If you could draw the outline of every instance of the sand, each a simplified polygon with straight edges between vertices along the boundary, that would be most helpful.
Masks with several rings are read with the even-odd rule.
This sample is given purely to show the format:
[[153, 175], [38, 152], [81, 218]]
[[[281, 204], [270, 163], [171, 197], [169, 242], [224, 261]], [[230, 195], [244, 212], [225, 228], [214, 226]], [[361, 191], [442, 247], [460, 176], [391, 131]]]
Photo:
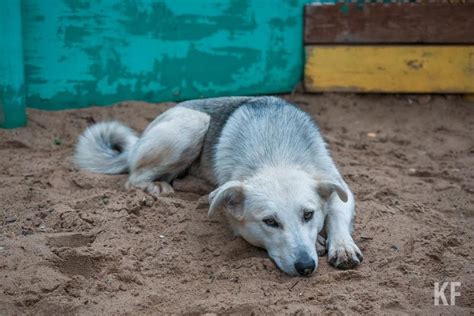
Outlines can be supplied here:
[[[239, 314], [357, 314], [451, 314], [468, 315], [474, 313], [474, 242], [474, 106], [457, 96], [368, 96], [328, 94], [320, 95], [295, 94], [286, 97], [314, 116], [329, 144], [335, 160], [356, 195], [357, 204], [354, 237], [365, 256], [363, 264], [355, 270], [341, 271], [329, 266], [326, 257], [321, 258], [318, 270], [311, 278], [291, 278], [278, 270], [263, 251], [232, 235], [222, 216], [208, 220], [206, 198], [193, 193], [179, 192], [173, 196], [156, 199], [142, 192], [124, 190], [126, 175], [109, 176], [77, 171], [71, 161], [73, 146], [79, 133], [91, 122], [114, 118], [128, 123], [137, 130], [143, 130], [151, 119], [174, 104], [154, 104], [139, 102], [124, 102], [115, 106], [56, 112], [29, 110], [29, 123], [25, 129], [0, 130], [0, 315], [29, 314], [105, 314], [216, 313]], [[455, 306], [433, 306], [434, 282], [461, 281], [460, 293]]]

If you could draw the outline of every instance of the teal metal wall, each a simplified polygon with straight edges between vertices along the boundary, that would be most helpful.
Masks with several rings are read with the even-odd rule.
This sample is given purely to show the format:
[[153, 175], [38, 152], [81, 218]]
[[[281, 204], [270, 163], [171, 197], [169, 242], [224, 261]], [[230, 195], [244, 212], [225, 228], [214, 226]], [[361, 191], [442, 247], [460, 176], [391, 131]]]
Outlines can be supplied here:
[[24, 125], [26, 123], [25, 100], [24, 69], [23, 66], [23, 54], [21, 20], [21, 7], [19, 1], [4, 0], [0, 2], [0, 127], [10, 128]]
[[[266, 94], [290, 91], [301, 78], [303, 66], [302, 30], [303, 26], [303, 6], [311, 0], [73, 0], [2, 0], [0, 4], [0, 19], [3, 23], [0, 35], [0, 48], [7, 47], [0, 64], [0, 85], [3, 90], [13, 81], [15, 100], [5, 95], [1, 96], [5, 112], [15, 106], [20, 110], [25, 102], [30, 107], [51, 110], [86, 107], [92, 105], [103, 105], [127, 99], [154, 101], [180, 100], [225, 95]], [[26, 86], [25, 100], [21, 97], [23, 69]], [[19, 18], [18, 5], [21, 1], [22, 20]], [[12, 8], [16, 10], [14, 15], [10, 12]], [[19, 34], [23, 26], [23, 37]], [[8, 43], [16, 43], [14, 48]]]

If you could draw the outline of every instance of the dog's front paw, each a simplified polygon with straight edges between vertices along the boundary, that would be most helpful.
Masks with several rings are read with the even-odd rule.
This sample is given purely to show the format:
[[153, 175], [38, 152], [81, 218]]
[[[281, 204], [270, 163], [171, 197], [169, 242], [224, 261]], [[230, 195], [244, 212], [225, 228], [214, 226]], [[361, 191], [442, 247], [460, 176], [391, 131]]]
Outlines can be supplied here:
[[317, 238], [316, 245], [316, 249], [318, 256], [318, 257], [322, 257], [326, 255], [327, 254], [326, 239], [320, 235], [318, 235]]
[[339, 269], [351, 269], [357, 267], [363, 260], [363, 255], [358, 247], [351, 238], [347, 240], [336, 240], [329, 242], [328, 260], [330, 264]]

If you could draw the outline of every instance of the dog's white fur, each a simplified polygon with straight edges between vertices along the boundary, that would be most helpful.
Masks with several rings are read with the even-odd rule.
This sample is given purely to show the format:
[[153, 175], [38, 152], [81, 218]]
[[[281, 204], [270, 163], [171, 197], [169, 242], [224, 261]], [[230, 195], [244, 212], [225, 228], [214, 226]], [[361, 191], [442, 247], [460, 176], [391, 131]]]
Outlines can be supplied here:
[[[338, 171], [315, 124], [308, 115], [280, 99], [271, 97], [235, 97], [190, 101], [184, 102], [160, 115], [151, 123], [139, 138], [127, 127], [117, 122], [99, 123], [87, 129], [80, 137], [76, 149], [75, 161], [80, 168], [95, 172], [110, 173], [130, 172], [127, 187], [137, 187], [157, 196], [173, 192], [172, 181], [186, 171], [219, 187], [209, 194], [209, 216], [223, 210], [233, 230], [251, 244], [266, 249], [269, 255], [282, 270], [291, 275], [307, 275], [316, 270], [318, 255], [316, 244], [322, 244], [319, 232], [326, 231], [329, 262], [339, 268], [351, 268], [360, 264], [363, 256], [351, 237], [352, 220], [354, 213], [354, 196]], [[308, 213], [313, 215], [308, 221], [304, 218]]]

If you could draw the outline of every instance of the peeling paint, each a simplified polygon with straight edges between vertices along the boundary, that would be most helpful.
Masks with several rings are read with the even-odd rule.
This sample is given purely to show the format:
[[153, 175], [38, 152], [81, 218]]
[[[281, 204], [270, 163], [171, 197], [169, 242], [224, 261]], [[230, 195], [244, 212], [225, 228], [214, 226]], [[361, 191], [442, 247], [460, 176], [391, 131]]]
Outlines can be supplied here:
[[78, 108], [92, 105], [103, 105], [126, 99], [136, 99], [152, 101], [163, 101], [227, 95], [266, 94], [290, 91], [302, 76], [303, 60], [302, 33], [303, 6], [311, 0], [263, 0], [259, 1], [241, 0], [208, 0], [204, 1], [172, 0], [153, 1], [141, 0], [109, 0], [93, 1], [61, 0], [23, 0], [25, 61], [28, 106], [46, 109]]
[[0, 1], [0, 99], [0, 127], [7, 128], [19, 127], [26, 123], [25, 95], [23, 65], [23, 57], [20, 4], [16, 1]]

